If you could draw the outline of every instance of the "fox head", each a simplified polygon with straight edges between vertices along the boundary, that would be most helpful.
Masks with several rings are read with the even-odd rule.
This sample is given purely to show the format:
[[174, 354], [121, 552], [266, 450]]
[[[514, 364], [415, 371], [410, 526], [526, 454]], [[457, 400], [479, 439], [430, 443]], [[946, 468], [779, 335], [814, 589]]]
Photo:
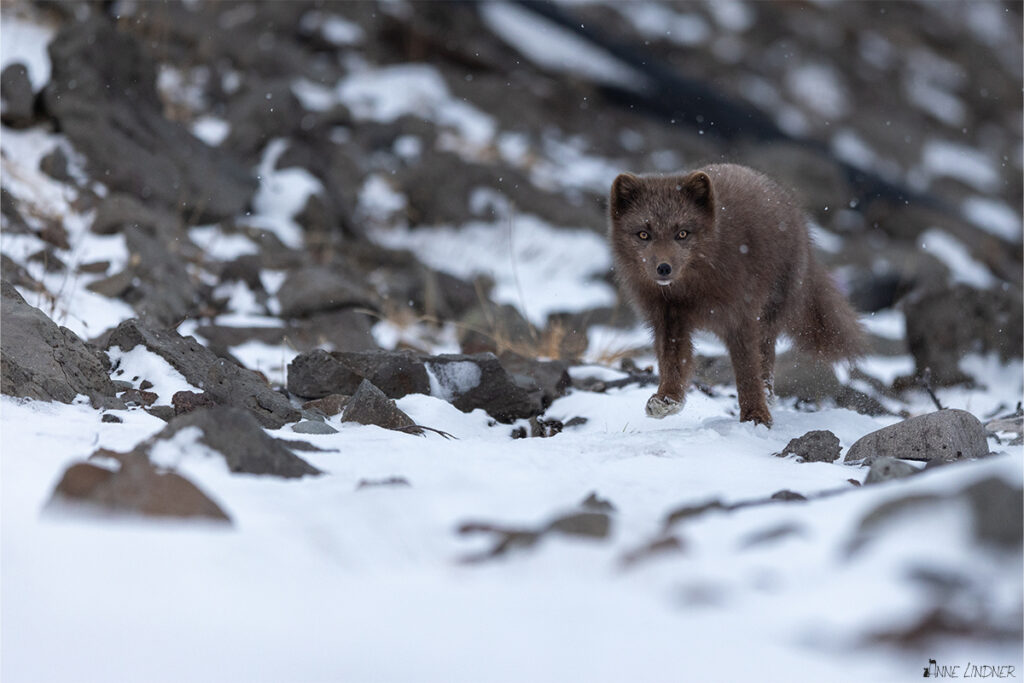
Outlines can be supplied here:
[[609, 203], [610, 217], [610, 241], [619, 268], [628, 268], [634, 280], [638, 274], [642, 281], [662, 286], [671, 286], [685, 274], [699, 254], [701, 242], [708, 238], [715, 225], [714, 193], [710, 177], [701, 170], [686, 175], [668, 176], [638, 176], [627, 173], [619, 175], [612, 184]]

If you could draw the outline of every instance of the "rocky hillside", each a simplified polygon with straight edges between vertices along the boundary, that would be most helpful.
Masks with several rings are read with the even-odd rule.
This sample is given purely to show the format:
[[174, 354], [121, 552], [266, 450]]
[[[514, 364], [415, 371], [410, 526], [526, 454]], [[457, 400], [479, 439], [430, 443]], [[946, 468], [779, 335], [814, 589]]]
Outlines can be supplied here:
[[[0, 17], [2, 194], [3, 676], [12, 680], [243, 680], [675, 680], [684, 669], [696, 680], [790, 679], [796, 669], [812, 680], [903, 680], [930, 665], [1014, 666], [1021, 675], [1022, 358], [1022, 20], [1020, 3], [553, 2], [92, 1], [5, 1]], [[711, 334], [696, 338], [697, 376], [682, 414], [655, 422], [642, 409], [658, 378], [650, 335], [617, 291], [605, 237], [608, 187], [619, 172], [673, 172], [720, 160], [748, 164], [784, 181], [802, 198], [819, 254], [863, 318], [871, 350], [854, 365], [824, 365], [780, 342], [773, 429], [740, 423], [727, 351]]]

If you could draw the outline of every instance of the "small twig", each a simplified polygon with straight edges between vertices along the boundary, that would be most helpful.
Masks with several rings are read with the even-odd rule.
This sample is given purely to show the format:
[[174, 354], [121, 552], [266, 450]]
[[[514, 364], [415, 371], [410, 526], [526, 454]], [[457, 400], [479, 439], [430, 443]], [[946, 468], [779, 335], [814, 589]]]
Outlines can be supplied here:
[[919, 379], [920, 383], [924, 388], [936, 406], [937, 410], [944, 410], [937, 396], [933, 390], [931, 384], [931, 372], [930, 367], [926, 367], [921, 374]]
[[421, 425], [414, 424], [408, 426], [395, 428], [395, 430], [413, 434], [420, 434], [424, 430], [435, 433], [449, 440], [458, 440], [458, 438], [451, 434], [441, 430]]

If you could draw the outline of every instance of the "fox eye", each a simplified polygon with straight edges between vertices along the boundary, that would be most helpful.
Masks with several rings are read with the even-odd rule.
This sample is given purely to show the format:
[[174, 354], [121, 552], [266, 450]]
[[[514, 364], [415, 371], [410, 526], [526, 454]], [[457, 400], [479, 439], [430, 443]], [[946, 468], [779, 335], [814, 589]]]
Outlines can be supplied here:
[[689, 233], [687, 230], [679, 230], [676, 235], [676, 239], [678, 240], [682, 240], [686, 239]]
[[644, 230], [642, 230], [637, 233], [637, 237], [640, 239], [645, 241], [650, 239], [650, 235], [648, 231]]

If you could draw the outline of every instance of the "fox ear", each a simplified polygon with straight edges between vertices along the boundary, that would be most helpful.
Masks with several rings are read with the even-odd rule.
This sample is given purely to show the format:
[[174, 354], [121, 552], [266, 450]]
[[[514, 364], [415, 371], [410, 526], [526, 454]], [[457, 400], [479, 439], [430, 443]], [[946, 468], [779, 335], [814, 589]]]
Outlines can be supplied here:
[[713, 198], [712, 183], [710, 177], [704, 172], [698, 171], [689, 175], [681, 186], [681, 190], [693, 204], [709, 212], [713, 211]]
[[612, 218], [620, 218], [625, 211], [638, 200], [642, 184], [641, 178], [629, 173], [624, 173], [617, 176], [612, 185], [611, 189], [609, 205]]

